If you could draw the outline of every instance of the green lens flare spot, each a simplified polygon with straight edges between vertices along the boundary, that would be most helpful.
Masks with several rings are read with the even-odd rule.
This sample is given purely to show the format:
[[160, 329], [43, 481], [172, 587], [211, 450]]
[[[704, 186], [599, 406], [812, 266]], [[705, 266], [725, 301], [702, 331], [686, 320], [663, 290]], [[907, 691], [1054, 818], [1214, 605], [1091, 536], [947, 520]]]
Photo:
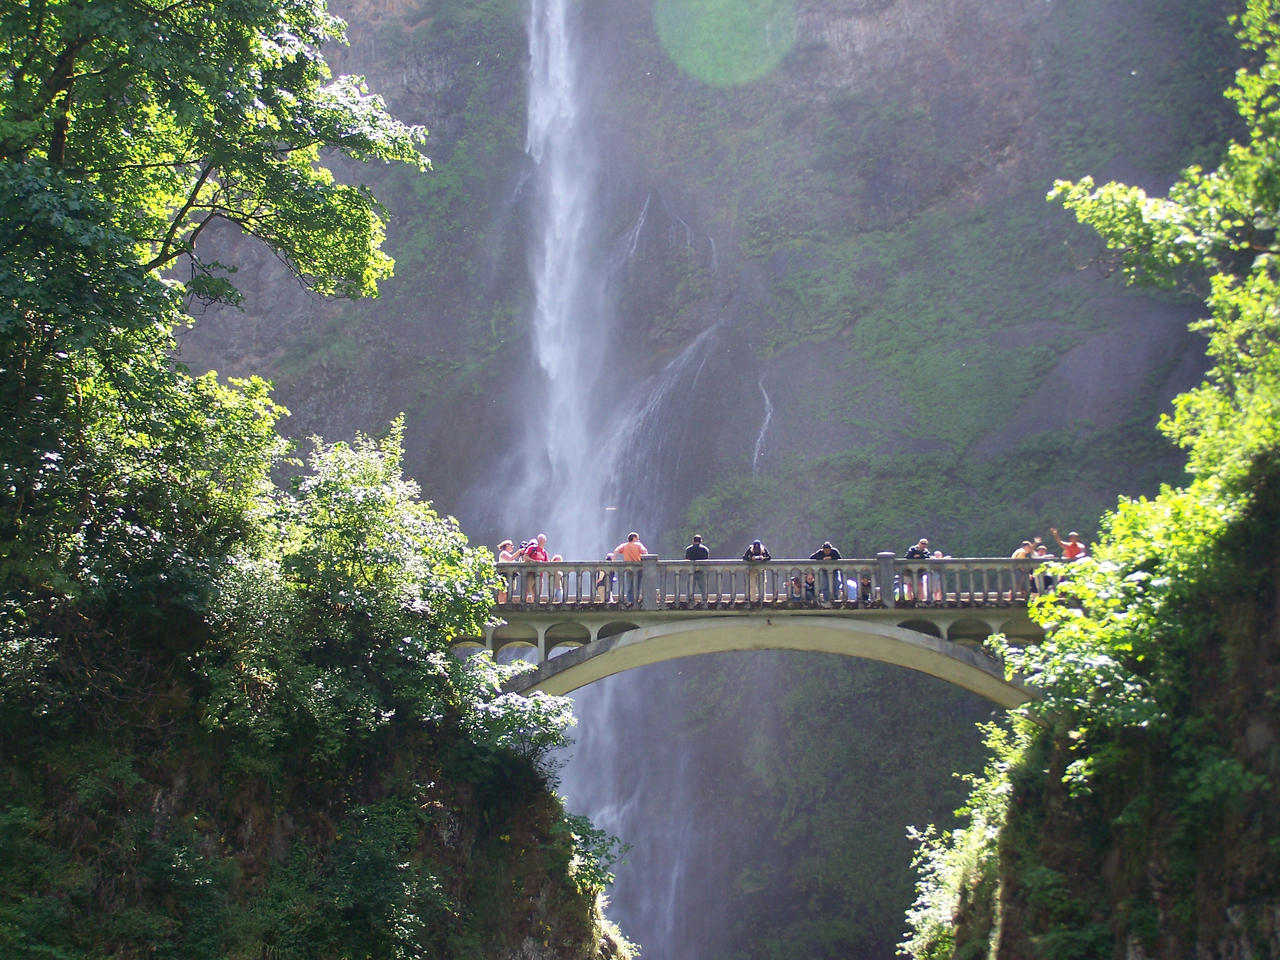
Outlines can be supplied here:
[[655, 26], [661, 42], [674, 63], [689, 76], [714, 86], [730, 86], [747, 83], [773, 71], [794, 44], [796, 29], [794, 0], [654, 0]]

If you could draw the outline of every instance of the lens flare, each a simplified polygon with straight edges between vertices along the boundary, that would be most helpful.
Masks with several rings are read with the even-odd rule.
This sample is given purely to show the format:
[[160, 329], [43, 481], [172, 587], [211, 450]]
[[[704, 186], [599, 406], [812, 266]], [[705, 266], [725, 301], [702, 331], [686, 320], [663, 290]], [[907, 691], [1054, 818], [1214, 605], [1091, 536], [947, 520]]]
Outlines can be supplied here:
[[733, 86], [747, 83], [768, 74], [776, 68], [795, 43], [796, 19], [793, 0], [655, 0], [653, 9], [656, 29], [661, 42], [674, 63], [689, 76], [714, 86]]

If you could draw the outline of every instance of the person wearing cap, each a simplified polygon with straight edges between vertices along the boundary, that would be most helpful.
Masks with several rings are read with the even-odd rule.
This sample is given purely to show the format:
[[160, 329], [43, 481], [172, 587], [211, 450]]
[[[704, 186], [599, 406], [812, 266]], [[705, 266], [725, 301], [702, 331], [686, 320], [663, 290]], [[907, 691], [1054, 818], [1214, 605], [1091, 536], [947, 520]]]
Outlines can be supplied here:
[[[550, 559], [549, 555], [545, 548], [547, 538], [544, 532], [529, 540], [523, 552], [525, 561], [547, 563]], [[525, 593], [527, 603], [537, 602], [540, 595], [540, 574], [530, 571], [528, 578], [528, 582]]]
[[1051, 535], [1055, 538], [1062, 552], [1062, 559], [1070, 561], [1087, 555], [1087, 547], [1080, 539], [1078, 532], [1074, 531], [1069, 532], [1067, 541], [1065, 543], [1059, 538], [1057, 528], [1050, 528]]
[[[841, 559], [839, 551], [833, 547], [830, 541], [824, 541], [821, 547], [810, 556], [812, 561], [826, 562], [837, 561]], [[825, 568], [819, 571], [820, 593], [821, 600], [825, 603], [829, 602], [832, 598], [831, 584], [832, 572]], [[843, 581], [842, 575], [839, 570], [835, 570], [834, 575], [837, 588]]]
[[703, 543], [703, 537], [699, 534], [695, 534], [686, 549], [685, 554], [685, 560], [695, 564], [690, 574], [689, 584], [687, 594], [687, 602], [693, 605], [695, 588], [699, 590], [702, 599], [698, 602], [698, 606], [706, 605], [707, 597], [705, 582], [705, 571], [696, 565], [698, 561], [704, 561], [709, 559], [709, 550]]
[[[497, 545], [498, 554], [497, 558], [498, 562], [512, 562], [516, 560], [517, 556], [512, 539], [505, 539]], [[503, 586], [498, 590], [497, 603], [504, 603], [508, 600], [507, 575], [503, 573]], [[513, 574], [513, 579], [517, 576]], [[518, 590], [518, 586], [513, 589]]]

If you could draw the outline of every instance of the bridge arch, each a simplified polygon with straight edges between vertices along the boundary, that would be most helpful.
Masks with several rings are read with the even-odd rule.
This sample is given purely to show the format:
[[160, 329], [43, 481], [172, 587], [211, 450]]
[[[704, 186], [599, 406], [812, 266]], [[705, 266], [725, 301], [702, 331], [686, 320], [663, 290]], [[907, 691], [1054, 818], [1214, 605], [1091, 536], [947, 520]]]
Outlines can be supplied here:
[[514, 692], [542, 691], [560, 696], [624, 670], [688, 656], [740, 650], [788, 649], [840, 654], [874, 660], [926, 673], [974, 693], [1008, 709], [1030, 700], [1030, 694], [1022, 685], [1005, 680], [1001, 663], [972, 644], [954, 642], [933, 634], [894, 624], [835, 616], [757, 617], [706, 617], [633, 625], [609, 634], [598, 630], [596, 639], [543, 661], [536, 670], [520, 675], [507, 685]]

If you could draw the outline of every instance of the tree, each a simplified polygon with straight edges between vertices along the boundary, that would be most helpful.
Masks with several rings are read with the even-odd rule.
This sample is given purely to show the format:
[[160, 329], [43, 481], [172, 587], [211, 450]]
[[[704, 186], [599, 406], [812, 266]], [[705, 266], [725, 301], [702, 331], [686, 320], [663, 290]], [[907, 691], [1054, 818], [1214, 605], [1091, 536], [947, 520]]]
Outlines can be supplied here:
[[[0, 160], [32, 169], [48, 168], [82, 184], [111, 205], [111, 224], [133, 238], [138, 267], [149, 272], [188, 258], [195, 276], [210, 282], [219, 266], [200, 261], [195, 241], [214, 220], [229, 220], [265, 243], [320, 292], [371, 294], [392, 263], [378, 248], [383, 233], [377, 205], [367, 188], [339, 184], [319, 161], [323, 151], [336, 151], [361, 161], [400, 161], [424, 168], [427, 160], [416, 151], [424, 131], [403, 125], [387, 114], [378, 98], [364, 95], [359, 78], [331, 79], [319, 47], [343, 40], [343, 25], [314, 0], [178, 0], [164, 4], [130, 0], [37, 0], [8, 6], [0, 19], [0, 46], [4, 67], [0, 88]], [[228, 293], [224, 284], [195, 284], [199, 291]]]
[[[316, 446], [307, 474], [287, 493], [271, 483], [285, 450], [267, 383], [190, 376], [170, 355], [190, 298], [236, 300], [230, 268], [201, 258], [199, 239], [211, 223], [226, 220], [265, 245], [320, 294], [372, 295], [393, 264], [381, 251], [382, 212], [367, 189], [337, 182], [322, 163], [331, 156], [428, 166], [418, 147], [424, 132], [398, 123], [351, 77], [331, 81], [319, 47], [342, 39], [342, 26], [318, 0], [37, 0], [0, 6], [0, 613], [0, 948], [6, 957], [483, 956], [490, 941], [554, 937], [585, 957], [599, 948], [590, 910], [608, 864], [609, 842], [566, 821], [538, 764], [573, 720], [563, 698], [503, 698], [498, 688], [514, 668], [451, 656], [452, 640], [482, 632], [494, 572], [487, 551], [470, 548], [452, 520], [439, 517], [400, 473], [400, 423], [382, 440]], [[490, 916], [514, 916], [511, 874], [535, 850], [550, 866], [539, 873], [539, 916], [495, 931]], [[476, 888], [489, 898], [471, 915]]]
[[403, 423], [397, 420], [383, 440], [359, 435], [353, 444], [314, 442], [306, 474], [276, 500], [266, 523], [272, 538], [253, 552], [243, 552], [224, 570], [211, 611], [213, 642], [203, 664], [211, 691], [203, 721], [210, 729], [230, 733], [250, 754], [282, 753], [312, 765], [311, 777], [326, 777], [362, 761], [395, 728], [417, 729], [432, 724], [456, 724], [485, 749], [505, 749], [537, 762], [563, 741], [572, 717], [564, 698], [498, 696], [501, 682], [526, 665], [499, 668], [488, 656], [462, 661], [448, 651], [453, 638], [481, 636], [494, 577], [490, 554], [469, 548], [452, 518], [443, 518], [418, 497], [418, 486], [400, 475]]
[[[379, 206], [366, 188], [338, 183], [320, 161], [334, 153], [360, 160], [428, 164], [417, 148], [425, 132], [396, 122], [354, 77], [332, 80], [318, 48], [342, 39], [342, 24], [311, 0], [179, 0], [167, 4], [127, 0], [35, 0], [0, 10], [0, 418], [0, 476], [7, 495], [0, 510], [0, 582], [28, 596], [5, 607], [18, 621], [29, 622], [32, 601], [103, 586], [95, 567], [110, 565], [117, 583], [133, 583], [142, 541], [164, 542], [165, 557], [206, 557], [246, 528], [244, 516], [280, 450], [272, 427], [279, 414], [260, 383], [220, 385], [212, 378], [193, 380], [167, 358], [186, 297], [236, 299], [225, 265], [202, 260], [197, 240], [213, 221], [228, 221], [264, 243], [317, 292], [370, 295], [393, 264], [379, 249], [383, 230]], [[186, 282], [173, 278], [185, 261]]]

